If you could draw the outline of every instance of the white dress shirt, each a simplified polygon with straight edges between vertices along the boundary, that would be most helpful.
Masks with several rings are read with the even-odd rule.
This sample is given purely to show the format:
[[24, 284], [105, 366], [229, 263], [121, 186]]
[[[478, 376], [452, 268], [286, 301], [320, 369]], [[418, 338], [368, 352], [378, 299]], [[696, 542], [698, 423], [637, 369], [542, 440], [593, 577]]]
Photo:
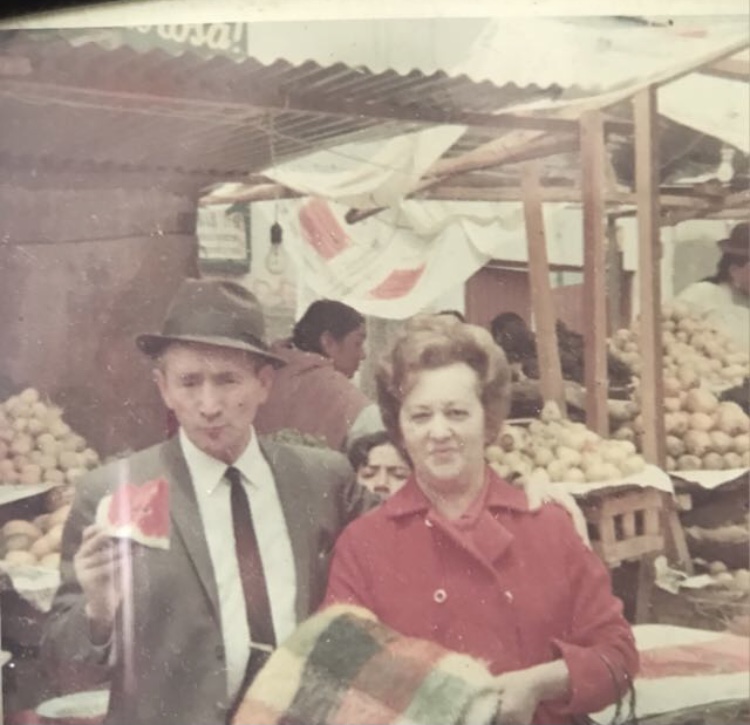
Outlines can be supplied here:
[[[250, 652], [251, 635], [247, 621], [246, 608], [235, 547], [230, 496], [231, 484], [223, 477], [228, 465], [200, 451], [180, 429], [179, 435], [181, 447], [191, 476], [205, 533], [218, 591], [222, 632], [226, 656], [228, 691], [230, 699], [235, 697], [243, 679]], [[241, 472], [250, 505], [270, 602], [272, 618], [277, 642], [283, 641], [297, 625], [295, 610], [296, 579], [293, 555], [286, 523], [271, 469], [261, 452], [254, 430], [250, 442], [233, 466]]]

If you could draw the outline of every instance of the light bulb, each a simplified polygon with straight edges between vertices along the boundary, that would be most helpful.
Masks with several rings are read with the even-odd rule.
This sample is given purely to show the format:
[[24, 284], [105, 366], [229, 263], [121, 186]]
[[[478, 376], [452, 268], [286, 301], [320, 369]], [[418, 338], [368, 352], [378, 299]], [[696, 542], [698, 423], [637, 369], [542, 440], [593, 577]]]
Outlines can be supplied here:
[[722, 159], [720, 165], [717, 170], [716, 175], [718, 180], [724, 183], [730, 182], [733, 178], [735, 173], [733, 164], [734, 154], [734, 150], [730, 147], [724, 146], [721, 151], [721, 155]]
[[272, 244], [265, 258], [265, 264], [266, 268], [271, 274], [280, 275], [285, 271], [285, 256], [280, 244]]
[[281, 247], [283, 236], [283, 231], [281, 226], [278, 222], [274, 222], [270, 229], [270, 247], [265, 259], [265, 265], [268, 271], [273, 274], [278, 275], [283, 274], [285, 267], [285, 260], [284, 253]]

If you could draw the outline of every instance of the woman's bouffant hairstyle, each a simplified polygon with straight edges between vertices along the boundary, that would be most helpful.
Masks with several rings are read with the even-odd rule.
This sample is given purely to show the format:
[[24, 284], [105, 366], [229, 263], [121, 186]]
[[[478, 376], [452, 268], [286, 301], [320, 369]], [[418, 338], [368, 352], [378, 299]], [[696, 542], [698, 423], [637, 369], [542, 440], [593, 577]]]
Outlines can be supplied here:
[[418, 316], [406, 322], [399, 332], [390, 351], [381, 361], [376, 372], [377, 397], [384, 424], [392, 440], [400, 442], [402, 438], [399, 423], [399, 416], [402, 403], [414, 383], [414, 376], [422, 370], [439, 368], [456, 363], [465, 363], [477, 373], [479, 385], [478, 394], [484, 409], [487, 440], [494, 440], [509, 410], [511, 373], [504, 352], [496, 345], [488, 331], [474, 325], [463, 323], [451, 316]]
[[295, 347], [303, 351], [324, 354], [320, 342], [321, 334], [328, 332], [338, 341], [364, 324], [365, 318], [355, 309], [339, 301], [323, 299], [313, 302], [295, 326], [292, 335], [292, 342]]

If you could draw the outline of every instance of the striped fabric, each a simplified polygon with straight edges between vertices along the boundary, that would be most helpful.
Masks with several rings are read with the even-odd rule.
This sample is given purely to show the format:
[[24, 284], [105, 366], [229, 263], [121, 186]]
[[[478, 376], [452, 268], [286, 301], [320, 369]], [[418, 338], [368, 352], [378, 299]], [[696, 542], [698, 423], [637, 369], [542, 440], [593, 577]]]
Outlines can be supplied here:
[[401, 636], [378, 622], [370, 612], [360, 608], [336, 605], [308, 619], [276, 650], [245, 695], [231, 725], [491, 725], [498, 703], [492, 676], [483, 664], [467, 656], [451, 652], [431, 642]]

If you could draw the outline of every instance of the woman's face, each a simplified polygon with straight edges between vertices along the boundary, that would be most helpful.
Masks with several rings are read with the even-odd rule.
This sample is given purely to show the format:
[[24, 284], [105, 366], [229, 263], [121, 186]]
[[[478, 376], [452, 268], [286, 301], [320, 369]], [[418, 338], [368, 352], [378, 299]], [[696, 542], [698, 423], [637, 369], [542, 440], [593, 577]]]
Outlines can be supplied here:
[[362, 325], [338, 340], [328, 333], [322, 342], [325, 354], [332, 360], [334, 368], [349, 378], [353, 377], [365, 357], [364, 344], [366, 337], [365, 325]]
[[411, 389], [403, 400], [399, 416], [399, 424], [405, 447], [412, 461], [418, 482], [439, 492], [480, 484], [484, 476], [485, 413], [478, 395], [479, 381], [476, 373], [466, 363], [456, 363], [444, 367], [424, 370], [418, 373]]
[[393, 444], [386, 443], [374, 447], [369, 451], [367, 463], [360, 467], [357, 473], [358, 482], [374, 492], [387, 496], [393, 494], [403, 486], [409, 476], [410, 470], [408, 465]]

